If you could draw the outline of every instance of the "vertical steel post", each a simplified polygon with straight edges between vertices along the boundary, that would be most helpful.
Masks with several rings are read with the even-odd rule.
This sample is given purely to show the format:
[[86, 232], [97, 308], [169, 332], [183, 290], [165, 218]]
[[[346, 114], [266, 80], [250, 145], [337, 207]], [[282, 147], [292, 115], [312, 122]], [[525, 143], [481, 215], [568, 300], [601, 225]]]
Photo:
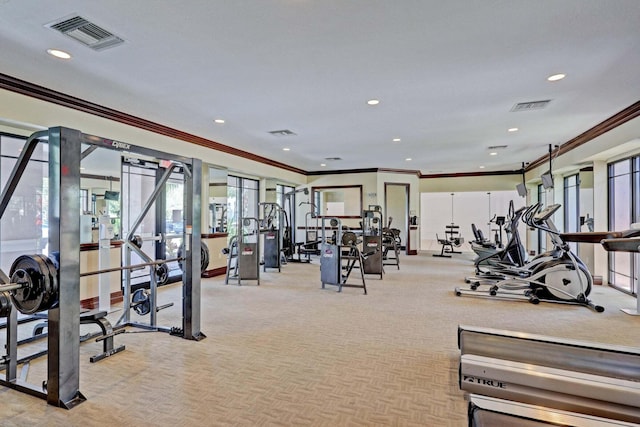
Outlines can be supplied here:
[[183, 339], [201, 340], [207, 337], [200, 330], [201, 304], [201, 211], [202, 185], [202, 160], [193, 158], [191, 165], [184, 165], [191, 170], [185, 170], [184, 177], [184, 219], [185, 223], [184, 246], [184, 255], [186, 259], [182, 262], [184, 266], [183, 275]]
[[59, 305], [48, 311], [48, 363], [47, 400], [49, 404], [69, 409], [85, 400], [79, 389], [79, 340], [80, 294], [79, 290], [80, 226], [80, 181], [81, 135], [80, 131], [59, 127], [49, 129], [49, 252], [59, 252]]
[[[167, 233], [166, 226], [166, 185], [165, 188], [157, 197], [155, 201], [155, 236], [163, 236]], [[155, 260], [166, 259], [166, 253], [167, 243], [165, 238], [161, 241], [155, 242]], [[156, 187], [162, 180], [163, 168], [159, 168], [156, 170], [155, 183]]]
[[7, 354], [9, 359], [6, 368], [6, 379], [7, 383], [15, 383], [17, 376], [17, 328], [18, 322], [17, 315], [17, 311], [15, 307], [11, 307], [9, 316], [7, 317], [6, 334], [7, 338], [6, 343]]

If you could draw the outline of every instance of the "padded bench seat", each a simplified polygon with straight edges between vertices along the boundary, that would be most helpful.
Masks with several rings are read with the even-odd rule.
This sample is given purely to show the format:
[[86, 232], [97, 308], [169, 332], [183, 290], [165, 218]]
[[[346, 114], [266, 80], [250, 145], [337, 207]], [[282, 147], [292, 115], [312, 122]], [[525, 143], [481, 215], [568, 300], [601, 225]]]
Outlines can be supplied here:
[[[123, 328], [115, 331], [107, 318], [107, 312], [98, 310], [86, 310], [80, 312], [80, 324], [97, 324], [103, 333], [96, 338], [96, 342], [103, 341], [103, 352], [89, 358], [91, 363], [96, 362], [124, 350], [126, 346], [122, 345], [114, 348], [113, 336], [126, 332]], [[48, 316], [46, 311], [34, 314], [34, 318], [46, 320], [36, 325], [33, 330], [33, 336], [42, 335], [47, 325]], [[82, 342], [93, 336], [81, 337]]]

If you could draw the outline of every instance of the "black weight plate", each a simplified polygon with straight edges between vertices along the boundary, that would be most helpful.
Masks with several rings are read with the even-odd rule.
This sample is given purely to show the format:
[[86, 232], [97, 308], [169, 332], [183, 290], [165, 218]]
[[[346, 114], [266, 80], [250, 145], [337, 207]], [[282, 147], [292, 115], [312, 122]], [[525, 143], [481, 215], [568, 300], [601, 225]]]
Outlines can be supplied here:
[[161, 286], [166, 284], [168, 282], [169, 276], [169, 269], [166, 264], [162, 263], [164, 264], [158, 264], [155, 268], [156, 281], [157, 285]]
[[132, 296], [132, 301], [131, 305], [136, 313], [142, 316], [150, 313], [151, 306], [148, 294], [142, 289], [137, 289]]
[[[209, 251], [208, 247], [205, 242], [201, 240], [201, 275], [205, 271], [208, 266], [209, 262]], [[181, 245], [178, 250], [177, 255], [178, 259], [183, 257], [184, 249], [183, 245]], [[180, 269], [184, 271], [184, 265], [182, 260], [178, 261]]]
[[12, 306], [11, 303], [11, 298], [9, 292], [0, 292], [0, 317], [4, 318], [9, 316], [11, 311]]
[[44, 256], [36, 254], [37, 255], [23, 255], [17, 258], [13, 263], [10, 270], [11, 283], [26, 283], [26, 287], [11, 292], [12, 302], [19, 311], [24, 314], [31, 314], [54, 307], [58, 301], [58, 286], [57, 269], [51, 260]]
[[201, 273], [205, 273], [204, 272], [208, 266], [209, 262], [209, 251], [208, 247], [204, 241], [201, 241]]
[[355, 233], [351, 232], [347, 231], [349, 232], [344, 232], [342, 236], [342, 245], [347, 246], [352, 246], [357, 244], [357, 237]]

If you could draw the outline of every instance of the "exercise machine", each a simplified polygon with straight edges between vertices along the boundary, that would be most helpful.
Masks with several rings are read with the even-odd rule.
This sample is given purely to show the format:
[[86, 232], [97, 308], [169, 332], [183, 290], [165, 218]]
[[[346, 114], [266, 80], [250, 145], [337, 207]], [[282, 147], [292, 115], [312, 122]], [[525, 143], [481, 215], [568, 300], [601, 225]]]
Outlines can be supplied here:
[[382, 228], [382, 240], [383, 250], [382, 255], [383, 261], [383, 265], [395, 265], [399, 271], [400, 268], [400, 259], [401, 243], [400, 230], [396, 228], [391, 228], [391, 224], [393, 220], [393, 217], [389, 216], [387, 226]]
[[[516, 275], [522, 273], [518, 269], [524, 266], [527, 261], [526, 251], [520, 237], [518, 227], [520, 221], [536, 213], [540, 205], [536, 204], [529, 207], [523, 207], [517, 210], [514, 209], [513, 201], [510, 201], [509, 206], [508, 224], [507, 226], [509, 238], [507, 245], [500, 250], [490, 251], [486, 251], [483, 256], [482, 253], [472, 246], [478, 255], [474, 262], [477, 277], [466, 279], [467, 283], [479, 280], [498, 280], [503, 279], [510, 273]], [[481, 231], [477, 229], [479, 238], [483, 238]]]
[[[304, 238], [305, 238], [304, 242], [296, 242], [296, 252], [298, 255], [297, 262], [311, 262], [311, 256], [316, 256], [320, 254], [320, 248], [319, 250], [320, 240], [318, 235], [320, 228], [320, 218], [317, 216], [315, 203], [310, 202], [306, 202], [302, 201], [298, 206], [309, 205], [311, 209], [305, 213]], [[314, 225], [310, 225], [311, 219], [314, 219]]]
[[[287, 262], [302, 262], [309, 263], [311, 260], [311, 255], [319, 255], [317, 236], [318, 226], [315, 230], [316, 235], [312, 240], [314, 242], [298, 242], [297, 237], [295, 215], [294, 209], [296, 200], [295, 200], [297, 193], [309, 194], [309, 190], [305, 187], [288, 192], [284, 194], [285, 202], [288, 207], [288, 211], [295, 217], [290, 218], [287, 214], [287, 210], [283, 209], [284, 215], [284, 219], [286, 223], [283, 235], [283, 253]], [[307, 217], [312, 214], [308, 212], [305, 218], [305, 239], [309, 238], [308, 232]], [[304, 204], [308, 204], [315, 208], [312, 203], [303, 201], [298, 204], [299, 207]]]
[[378, 275], [382, 280], [384, 271], [383, 264], [383, 247], [382, 226], [383, 222], [382, 213], [379, 207], [375, 207], [371, 210], [364, 210], [362, 216], [362, 251], [366, 256], [363, 265], [364, 274], [373, 274]]
[[451, 254], [461, 254], [461, 252], [454, 249], [454, 247], [460, 247], [464, 242], [464, 238], [460, 237], [459, 226], [453, 223], [445, 226], [445, 238], [443, 239], [439, 238], [438, 234], [436, 234], [437, 241], [442, 246], [440, 254], [433, 254], [434, 257], [440, 257], [451, 258]]
[[[101, 148], [161, 159], [170, 164], [169, 170], [181, 164], [185, 173], [185, 229], [190, 231], [184, 235], [185, 248], [182, 293], [182, 326], [178, 328], [181, 338], [196, 340], [206, 338], [200, 330], [200, 253], [191, 249], [200, 247], [200, 206], [202, 165], [201, 160], [174, 155], [123, 142], [83, 133], [77, 130], [61, 127], [54, 127], [33, 134], [27, 139], [0, 195], [0, 219], [2, 218], [14, 192], [38, 144], [48, 144], [48, 249], [50, 254], [59, 253], [59, 258], [55, 259], [39, 254], [31, 256], [31, 261], [24, 265], [25, 257], [9, 276], [0, 270], [0, 317], [6, 318], [5, 373], [0, 385], [44, 399], [51, 405], [70, 409], [86, 400], [79, 387], [80, 303], [80, 199], [80, 164], [84, 146]], [[17, 375], [17, 343], [18, 312], [28, 315], [47, 311], [47, 367], [46, 380], [40, 385], [31, 384]], [[125, 264], [117, 270], [129, 270], [137, 266]], [[93, 274], [112, 271], [106, 269]], [[157, 281], [151, 280], [152, 287]]]
[[[337, 286], [337, 292], [341, 292], [343, 288], [347, 287], [352, 288], [363, 288], [365, 296], [367, 292], [364, 272], [363, 270], [364, 258], [358, 247], [358, 242], [355, 233], [348, 231], [343, 232], [341, 223], [338, 218], [323, 217], [321, 223], [320, 264], [321, 286], [324, 290], [326, 285]], [[361, 284], [346, 283], [355, 267], [360, 272], [361, 280]], [[327, 231], [332, 230], [331, 236]]]
[[225, 284], [229, 284], [230, 279], [236, 279], [238, 285], [242, 285], [242, 280], [255, 280], [258, 286], [260, 285], [260, 263], [259, 226], [260, 222], [257, 218], [251, 217], [246, 217], [240, 219], [239, 226], [238, 235], [230, 238], [228, 248], [224, 251], [227, 255], [227, 269], [225, 277]]
[[500, 250], [496, 244], [496, 243], [485, 237], [481, 229], [477, 228], [477, 227], [473, 222], [471, 225], [474, 240], [470, 241], [471, 248], [475, 252], [477, 256], [476, 260], [488, 257], [493, 255]]
[[459, 388], [468, 393], [470, 426], [492, 426], [496, 425], [523, 426], [550, 425], [627, 426], [640, 424], [640, 369], [640, 349], [495, 329], [466, 326], [458, 327], [458, 345], [460, 350], [459, 375]]
[[259, 221], [261, 226], [260, 233], [264, 236], [263, 253], [263, 270], [265, 273], [267, 268], [277, 269], [279, 273], [281, 271], [282, 251], [282, 240], [281, 229], [283, 222], [283, 210], [281, 206], [276, 203], [267, 202], [259, 203], [263, 208], [263, 219]]
[[543, 209], [536, 214], [527, 216], [528, 220], [527, 225], [547, 232], [551, 238], [554, 250], [534, 261], [528, 269], [520, 269], [516, 270], [518, 274], [510, 275], [491, 283], [488, 290], [479, 289], [480, 281], [474, 282], [470, 289], [455, 288], [456, 296], [483, 296], [514, 300], [525, 300], [537, 305], [540, 301], [582, 305], [599, 312], [604, 311], [604, 307], [596, 305], [587, 298], [591, 290], [593, 280], [590, 273], [582, 261], [571, 250], [570, 246], [562, 240], [561, 235], [550, 218], [561, 206], [557, 204]]

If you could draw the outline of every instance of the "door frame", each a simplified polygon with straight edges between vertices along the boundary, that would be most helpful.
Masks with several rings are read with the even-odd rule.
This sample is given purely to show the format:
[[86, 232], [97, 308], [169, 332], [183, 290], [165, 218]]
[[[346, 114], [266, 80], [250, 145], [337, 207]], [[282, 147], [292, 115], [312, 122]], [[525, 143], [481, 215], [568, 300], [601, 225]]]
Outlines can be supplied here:
[[408, 256], [412, 254], [410, 242], [410, 226], [409, 222], [410, 210], [410, 183], [386, 182], [384, 184], [384, 207], [385, 217], [388, 217], [388, 206], [387, 195], [389, 186], [396, 186], [405, 188], [405, 196], [406, 201], [405, 210], [405, 214], [403, 219], [406, 233], [406, 241], [405, 252]]

